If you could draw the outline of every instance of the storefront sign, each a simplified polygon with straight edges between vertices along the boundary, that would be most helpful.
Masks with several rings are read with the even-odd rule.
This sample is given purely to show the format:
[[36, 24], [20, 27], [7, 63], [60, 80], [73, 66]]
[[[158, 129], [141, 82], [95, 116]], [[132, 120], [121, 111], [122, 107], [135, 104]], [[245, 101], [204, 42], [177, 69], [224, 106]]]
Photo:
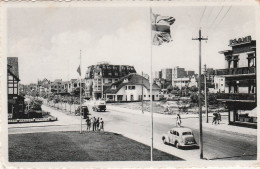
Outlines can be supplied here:
[[247, 36], [247, 37], [235, 39], [230, 40], [230, 44], [228, 45], [235, 45], [243, 43], [247, 43], [251, 42], [251, 36]]

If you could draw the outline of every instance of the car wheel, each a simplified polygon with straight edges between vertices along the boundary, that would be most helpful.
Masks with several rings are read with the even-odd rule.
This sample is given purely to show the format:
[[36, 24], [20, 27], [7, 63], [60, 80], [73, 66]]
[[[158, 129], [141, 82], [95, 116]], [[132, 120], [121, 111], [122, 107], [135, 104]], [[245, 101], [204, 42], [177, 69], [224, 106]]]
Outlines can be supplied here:
[[176, 148], [179, 149], [180, 149], [180, 146], [178, 142], [176, 144]]
[[164, 136], [162, 139], [164, 144], [167, 144], [167, 142]]

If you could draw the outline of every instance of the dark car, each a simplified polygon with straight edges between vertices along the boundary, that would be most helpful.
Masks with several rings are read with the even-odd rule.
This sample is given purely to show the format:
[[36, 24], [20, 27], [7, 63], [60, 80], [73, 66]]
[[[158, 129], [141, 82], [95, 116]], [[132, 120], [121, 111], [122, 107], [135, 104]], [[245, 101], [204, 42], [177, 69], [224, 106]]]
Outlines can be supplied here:
[[[84, 119], [85, 119], [90, 115], [89, 112], [88, 107], [86, 106], [81, 106], [82, 110], [82, 112], [81, 110]], [[79, 105], [75, 111], [75, 115], [79, 116], [80, 114], [80, 107]]]

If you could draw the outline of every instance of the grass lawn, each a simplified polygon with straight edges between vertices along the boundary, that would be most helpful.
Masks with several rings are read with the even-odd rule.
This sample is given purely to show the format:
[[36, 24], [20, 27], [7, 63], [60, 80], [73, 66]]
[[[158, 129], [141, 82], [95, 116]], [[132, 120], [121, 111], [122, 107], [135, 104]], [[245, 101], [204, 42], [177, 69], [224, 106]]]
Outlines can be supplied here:
[[[114, 133], [104, 132], [90, 132], [81, 134], [78, 132], [56, 132], [40, 133], [18, 134], [13, 134], [9, 135], [9, 162], [34, 162], [57, 161], [150, 161], [150, 147], [130, 139]], [[169, 160], [183, 160], [179, 158], [155, 149], [154, 152], [154, 161]]]

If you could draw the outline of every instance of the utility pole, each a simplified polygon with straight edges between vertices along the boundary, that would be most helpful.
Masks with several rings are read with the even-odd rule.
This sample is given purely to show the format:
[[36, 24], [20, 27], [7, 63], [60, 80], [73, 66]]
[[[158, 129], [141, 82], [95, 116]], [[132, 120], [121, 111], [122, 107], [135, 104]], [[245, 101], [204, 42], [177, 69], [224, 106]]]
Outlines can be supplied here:
[[200, 159], [203, 159], [203, 141], [202, 124], [202, 117], [201, 100], [201, 41], [204, 40], [208, 40], [208, 38], [203, 38], [201, 35], [201, 29], [199, 29], [199, 37], [197, 38], [192, 38], [192, 40], [198, 40], [199, 42], [199, 85], [198, 83], [199, 90], [199, 94], [198, 98], [199, 102], [199, 127], [200, 135], [199, 139], [200, 149]]
[[207, 74], [206, 63], [204, 66], [205, 71], [204, 69], [204, 87], [205, 101], [205, 109], [207, 118], [206, 119], [206, 123], [208, 123], [208, 107], [207, 98], [208, 100], [207, 95], [207, 87], [206, 82]]
[[142, 113], [144, 113], [143, 108], [143, 71], [142, 74]]

